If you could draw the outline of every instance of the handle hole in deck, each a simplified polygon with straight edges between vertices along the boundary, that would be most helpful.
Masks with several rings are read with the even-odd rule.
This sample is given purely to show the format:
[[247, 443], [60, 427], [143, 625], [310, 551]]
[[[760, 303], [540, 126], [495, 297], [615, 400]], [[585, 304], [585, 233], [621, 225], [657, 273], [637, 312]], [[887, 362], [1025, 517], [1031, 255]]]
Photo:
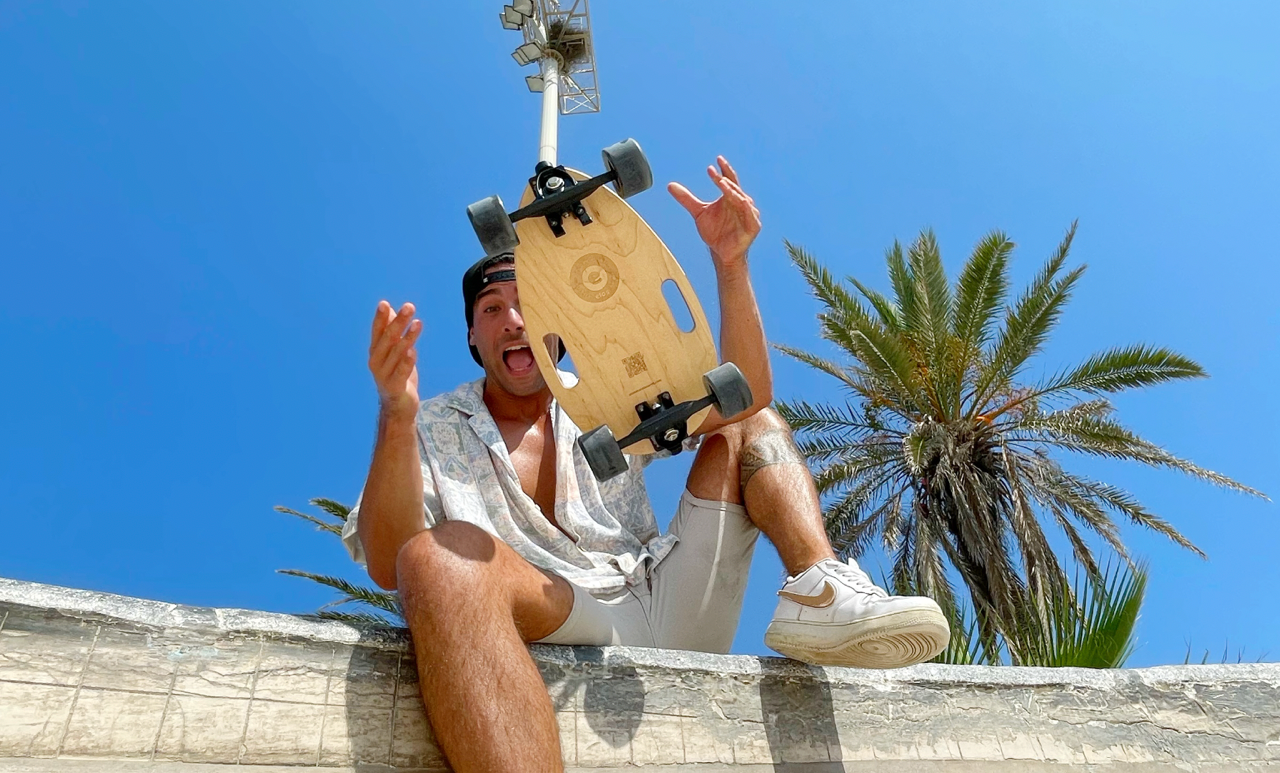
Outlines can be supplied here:
[[662, 284], [662, 292], [672, 316], [680, 330], [685, 333], [689, 333], [694, 330], [695, 324], [689, 307], [679, 287], [673, 279], [666, 279]]
[[558, 370], [557, 376], [562, 386], [568, 389], [575, 387], [578, 381], [578, 371], [573, 361], [572, 354], [565, 345], [566, 355], [556, 364], [559, 348], [563, 343], [563, 339], [553, 333], [548, 333], [542, 338], [548, 355]]

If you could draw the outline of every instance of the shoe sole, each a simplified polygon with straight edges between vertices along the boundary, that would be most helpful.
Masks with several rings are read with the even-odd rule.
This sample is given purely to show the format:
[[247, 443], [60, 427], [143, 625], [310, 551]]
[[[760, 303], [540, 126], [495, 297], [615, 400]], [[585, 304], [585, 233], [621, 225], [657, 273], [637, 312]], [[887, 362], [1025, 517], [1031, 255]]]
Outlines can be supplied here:
[[[765, 644], [782, 655], [814, 665], [885, 669], [904, 667], [932, 659], [947, 648], [950, 632], [946, 619], [941, 614], [925, 610], [894, 613], [867, 620], [861, 620], [839, 625], [825, 625], [786, 621], [771, 621], [765, 635]], [[814, 641], [814, 628], [837, 635], [838, 641], [835, 645], [823, 645]]]

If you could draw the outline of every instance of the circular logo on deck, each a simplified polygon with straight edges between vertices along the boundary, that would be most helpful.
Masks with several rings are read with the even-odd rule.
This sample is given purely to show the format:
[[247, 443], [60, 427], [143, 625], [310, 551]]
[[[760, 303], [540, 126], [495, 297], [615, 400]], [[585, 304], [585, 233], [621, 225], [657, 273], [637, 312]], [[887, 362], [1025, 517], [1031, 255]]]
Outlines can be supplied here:
[[570, 270], [570, 284], [576, 294], [585, 301], [597, 303], [607, 300], [615, 293], [619, 285], [619, 275], [616, 265], [608, 257], [598, 254], [589, 254], [578, 259]]

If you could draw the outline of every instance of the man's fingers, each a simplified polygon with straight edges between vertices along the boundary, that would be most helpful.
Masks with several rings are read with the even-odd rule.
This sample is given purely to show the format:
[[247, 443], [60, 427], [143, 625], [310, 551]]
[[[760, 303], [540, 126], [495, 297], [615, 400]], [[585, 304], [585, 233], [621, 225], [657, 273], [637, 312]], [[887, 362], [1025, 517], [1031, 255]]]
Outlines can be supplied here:
[[416, 362], [416, 350], [410, 349], [400, 361], [388, 379], [392, 383], [399, 384], [407, 381], [415, 366]]
[[422, 331], [422, 320], [413, 320], [413, 324], [408, 327], [408, 331], [403, 338], [399, 339], [388, 355], [380, 370], [387, 371], [388, 376], [394, 380], [399, 371], [403, 370], [402, 366], [407, 357], [417, 357], [417, 352], [413, 347]]
[[381, 369], [382, 365], [386, 360], [392, 347], [398, 342], [413, 319], [414, 308], [412, 304], [405, 303], [399, 313], [386, 324], [378, 338], [371, 344], [369, 363], [370, 368], [376, 371]]
[[734, 192], [743, 199], [753, 204], [754, 204], [752, 197], [747, 194], [742, 188], [740, 184], [726, 176], [721, 178], [721, 179], [725, 181]]
[[386, 351], [381, 360], [377, 365], [379, 371], [387, 372], [394, 368], [396, 363], [403, 357], [404, 353], [412, 347], [419, 336], [423, 326], [421, 320], [414, 319], [407, 327], [407, 332], [401, 337], [397, 332], [393, 337], [391, 329], [384, 337], [388, 344]]
[[742, 190], [726, 177], [721, 177], [717, 182], [718, 186], [724, 194], [725, 198], [729, 200], [735, 208], [740, 209], [751, 204], [750, 200]]
[[680, 183], [673, 182], [668, 185], [668, 191], [678, 203], [692, 215], [696, 217], [700, 210], [706, 207], [707, 203], [702, 201], [695, 196], [686, 188]]
[[393, 317], [390, 304], [387, 301], [383, 300], [378, 303], [373, 320], [371, 338], [371, 348], [377, 341], [386, 327], [388, 323]]
[[724, 156], [722, 155], [717, 157], [717, 161], [722, 171], [723, 175], [731, 180], [736, 185], [740, 185], [739, 179], [737, 173]]

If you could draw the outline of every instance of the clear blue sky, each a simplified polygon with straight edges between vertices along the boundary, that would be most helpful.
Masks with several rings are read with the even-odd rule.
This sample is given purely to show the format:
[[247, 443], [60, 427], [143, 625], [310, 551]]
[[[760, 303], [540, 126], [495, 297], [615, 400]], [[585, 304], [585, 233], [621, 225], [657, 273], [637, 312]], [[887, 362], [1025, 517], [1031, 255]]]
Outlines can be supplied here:
[[[509, 54], [519, 37], [498, 27], [499, 1], [443, 4], [421, 0], [226, 0], [201, 3], [0, 1], [0, 502], [5, 510], [0, 575], [192, 604], [309, 612], [331, 597], [326, 590], [272, 572], [289, 566], [365, 579], [333, 539], [270, 509], [324, 495], [351, 503], [363, 483], [374, 433], [375, 393], [364, 365], [370, 316], [379, 298], [417, 303], [427, 326], [421, 353], [423, 394], [435, 394], [479, 375], [465, 348], [459, 273], [479, 255], [463, 207], [494, 191], [514, 202], [536, 156], [538, 105]], [[1272, 404], [1280, 374], [1280, 267], [1273, 233], [1280, 204], [1280, 6], [1274, 3], [780, 3], [748, 2], [644, 3], [596, 0], [593, 7], [604, 112], [562, 120], [562, 161], [595, 171], [600, 147], [631, 135], [645, 146], [660, 184], [676, 178], [710, 195], [702, 169], [719, 152], [735, 162], [765, 218], [752, 268], [770, 339], [817, 349], [814, 303], [781, 249], [784, 238], [803, 244], [836, 270], [884, 288], [883, 249], [932, 226], [952, 274], [981, 234], [1000, 227], [1020, 244], [1014, 271], [1025, 282], [1076, 217], [1081, 226], [1071, 262], [1090, 268], [1035, 376], [1108, 346], [1144, 341], [1172, 347], [1203, 363], [1213, 378], [1122, 396], [1119, 415], [1154, 442], [1278, 496], [1280, 414]], [[1127, 526], [1124, 539], [1154, 567], [1133, 665], [1182, 662], [1187, 645], [1280, 658], [1278, 507], [1160, 471], [1095, 463], [1076, 466], [1132, 490], [1209, 553], [1208, 562]], [[684, 212], [658, 187], [633, 201], [677, 254], [714, 317], [712, 269]], [[736, 651], [759, 652], [781, 570], [771, 547], [760, 547]], [[775, 390], [780, 397], [837, 398], [824, 379], [778, 357]], [[674, 508], [689, 458], [653, 465], [650, 492], [664, 524]]]

